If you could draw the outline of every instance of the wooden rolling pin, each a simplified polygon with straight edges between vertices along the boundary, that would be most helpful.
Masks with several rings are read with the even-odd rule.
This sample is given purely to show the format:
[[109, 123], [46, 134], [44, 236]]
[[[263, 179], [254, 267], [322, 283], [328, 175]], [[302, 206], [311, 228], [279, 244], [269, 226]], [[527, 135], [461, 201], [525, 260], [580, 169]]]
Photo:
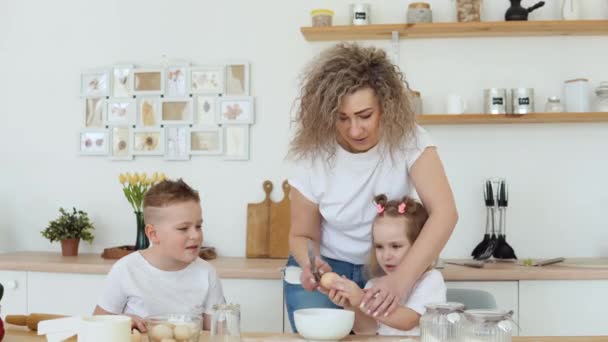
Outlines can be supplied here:
[[48, 314], [38, 313], [33, 313], [29, 315], [7, 315], [5, 318], [5, 322], [11, 324], [21, 326], [27, 326], [30, 330], [37, 331], [38, 327], [38, 323], [42, 321], [66, 317], [67, 316], [59, 315]]

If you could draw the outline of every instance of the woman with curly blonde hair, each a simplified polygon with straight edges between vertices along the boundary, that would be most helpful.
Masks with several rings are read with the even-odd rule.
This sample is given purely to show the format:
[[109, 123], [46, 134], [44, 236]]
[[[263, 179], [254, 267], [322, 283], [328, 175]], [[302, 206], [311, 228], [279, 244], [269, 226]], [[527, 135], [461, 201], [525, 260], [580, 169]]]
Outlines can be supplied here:
[[[391, 63], [383, 50], [351, 44], [339, 44], [325, 51], [304, 70], [300, 97], [297, 102], [296, 131], [290, 146], [289, 156], [296, 162], [295, 173], [288, 179], [291, 186], [291, 226], [289, 239], [291, 255], [287, 265], [301, 267], [300, 284], [284, 282], [287, 308], [291, 324], [294, 331], [293, 311], [308, 307], [336, 307], [323, 292], [329, 290], [320, 288], [318, 278], [313, 275], [313, 268], [322, 273], [332, 271], [351, 279], [361, 287], [365, 285], [363, 270], [371, 242], [372, 225], [376, 212], [371, 199], [382, 192], [391, 198], [401, 198], [415, 191], [430, 214], [419, 237], [408, 252], [403, 264], [392, 273], [377, 279], [362, 300], [362, 308], [374, 315], [390, 315], [407, 296], [420, 276], [437, 257], [449, 238], [457, 221], [457, 213], [452, 192], [435, 147], [428, 133], [416, 124], [403, 76], [397, 67]], [[307, 246], [312, 241], [316, 262], [314, 266], [309, 262]]]

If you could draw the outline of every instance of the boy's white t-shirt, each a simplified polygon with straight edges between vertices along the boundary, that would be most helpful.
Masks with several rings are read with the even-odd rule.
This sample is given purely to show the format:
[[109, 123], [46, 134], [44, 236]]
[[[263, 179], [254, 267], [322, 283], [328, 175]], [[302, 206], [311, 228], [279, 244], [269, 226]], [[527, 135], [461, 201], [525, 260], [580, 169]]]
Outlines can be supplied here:
[[[423, 274], [413, 288], [408, 298], [402, 300], [400, 304], [422, 315], [426, 312], [425, 305], [433, 303], [446, 303], [446, 293], [447, 289], [442, 274], [436, 270], [430, 270]], [[419, 326], [407, 331], [399, 330], [383, 324], [379, 322], [377, 332], [378, 335], [396, 335], [419, 336], [420, 332]], [[368, 281], [365, 287], [366, 289], [371, 287], [373, 283], [373, 279]]]
[[419, 157], [426, 148], [434, 145], [427, 131], [416, 125], [415, 135], [406, 143], [400, 151], [396, 151], [392, 158], [382, 143], [363, 153], [350, 153], [337, 145], [335, 156], [328, 162], [326, 157], [319, 157], [315, 159], [298, 161], [293, 174], [289, 179], [290, 185], [298, 190], [307, 199], [318, 205], [322, 217], [321, 228], [321, 255], [359, 265], [365, 263], [371, 244], [371, 225], [377, 213], [373, 201], [374, 196], [385, 193], [389, 199], [399, 199], [406, 195], [411, 196], [414, 191], [409, 178], [409, 171]]
[[174, 313], [185, 313], [197, 315], [212, 314], [212, 305], [225, 302], [220, 280], [213, 266], [206, 261], [198, 258], [183, 269], [178, 271], [163, 271], [153, 266], [138, 252], [134, 252], [120, 259], [114, 264], [105, 281], [105, 287], [98, 304], [102, 309], [115, 314], [130, 314], [142, 317]]

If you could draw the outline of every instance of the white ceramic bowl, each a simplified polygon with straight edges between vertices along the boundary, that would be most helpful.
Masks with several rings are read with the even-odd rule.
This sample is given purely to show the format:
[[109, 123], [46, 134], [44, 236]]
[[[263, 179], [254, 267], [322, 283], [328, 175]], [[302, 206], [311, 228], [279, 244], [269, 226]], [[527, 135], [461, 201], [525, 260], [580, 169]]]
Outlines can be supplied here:
[[355, 316], [353, 311], [338, 309], [316, 308], [298, 310], [294, 312], [295, 325], [300, 335], [308, 340], [331, 341], [339, 340], [347, 336], [352, 331]]

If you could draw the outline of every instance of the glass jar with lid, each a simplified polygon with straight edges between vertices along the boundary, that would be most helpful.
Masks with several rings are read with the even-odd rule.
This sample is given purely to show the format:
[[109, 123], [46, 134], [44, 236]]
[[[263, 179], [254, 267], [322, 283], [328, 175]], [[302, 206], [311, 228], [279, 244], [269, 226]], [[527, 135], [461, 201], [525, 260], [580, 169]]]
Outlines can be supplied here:
[[463, 326], [462, 342], [512, 342], [512, 329], [511, 318], [514, 311], [498, 310], [467, 310], [463, 313], [466, 318], [466, 322]]
[[595, 93], [597, 97], [595, 104], [595, 111], [600, 112], [608, 112], [608, 82], [601, 82], [598, 88], [596, 88]]
[[462, 314], [464, 310], [464, 304], [453, 302], [447, 302], [449, 303], [431, 304], [426, 305], [426, 311], [420, 320], [420, 342], [461, 342], [461, 332], [464, 321]]
[[457, 18], [458, 22], [476, 22], [481, 21], [481, 12], [482, 0], [456, 0]]
[[545, 106], [545, 112], [554, 112], [552, 113], [559, 112], [564, 112], [564, 107], [559, 97], [553, 96], [552, 96], [547, 99], [547, 102]]
[[432, 22], [432, 13], [431, 8], [429, 3], [423, 2], [415, 2], [409, 4], [407, 14], [407, 23], [428, 23]]

